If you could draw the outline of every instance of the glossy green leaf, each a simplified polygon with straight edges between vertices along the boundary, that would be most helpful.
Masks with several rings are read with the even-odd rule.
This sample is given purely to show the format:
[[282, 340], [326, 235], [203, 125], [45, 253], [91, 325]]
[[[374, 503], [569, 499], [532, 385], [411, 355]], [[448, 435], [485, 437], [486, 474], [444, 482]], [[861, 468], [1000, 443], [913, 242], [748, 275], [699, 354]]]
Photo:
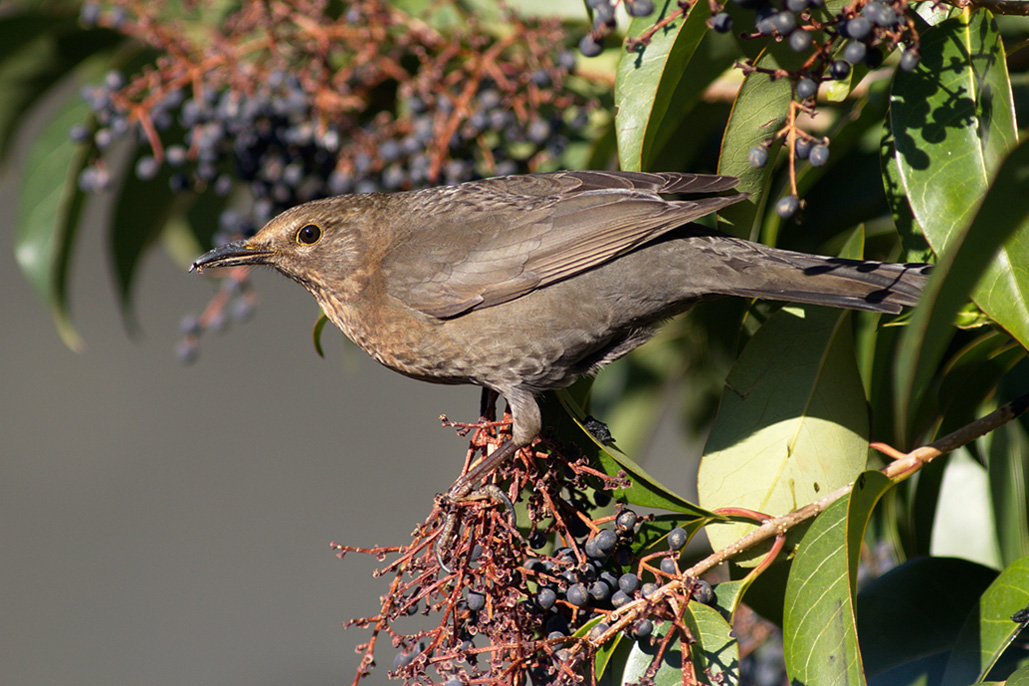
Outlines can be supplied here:
[[[709, 679], [704, 679], [704, 683], [738, 684], [739, 664], [738, 643], [732, 635], [730, 626], [716, 610], [692, 601], [685, 610], [683, 620], [696, 642], [689, 646], [689, 657], [693, 662], [693, 668], [698, 677], [706, 674], [717, 675]], [[635, 641], [626, 661], [621, 681], [622, 686], [638, 683], [644, 677], [657, 655], [659, 637], [666, 635], [671, 628], [669, 623], [665, 622], [656, 627], [653, 640]], [[654, 686], [680, 686], [683, 682], [683, 654], [680, 640], [677, 635], [669, 644], [654, 677]]]
[[902, 184], [896, 156], [896, 149], [892, 131], [888, 126], [884, 126], [880, 147], [880, 157], [884, 189], [896, 229], [899, 235], [905, 252], [904, 261], [913, 262], [928, 262], [934, 257], [931, 249], [915, 219]]
[[[850, 314], [815, 306], [805, 309], [789, 307], [773, 315], [747, 344], [730, 374], [714, 426], [708, 441], [698, 476], [698, 492], [702, 506], [710, 510], [727, 507], [746, 508], [774, 516], [792, 511], [850, 482], [863, 469], [866, 460], [868, 421], [863, 387], [855, 364]], [[712, 524], [707, 531], [714, 549], [723, 548], [753, 528], [752, 524]]]
[[1029, 454], [1029, 437], [1020, 421], [1011, 421], [979, 440], [985, 446], [982, 452], [987, 456], [987, 468], [990, 490], [990, 498], [1001, 556], [1004, 564], [1009, 564], [1018, 559], [1029, 555], [1029, 498], [1027, 494], [1027, 482], [1029, 478], [1029, 462], [1024, 457]]
[[976, 605], [981, 594], [997, 576], [996, 570], [962, 559], [952, 558], [919, 557], [903, 563], [868, 583], [857, 596], [857, 626], [864, 666], [869, 677], [953, 648], [965, 619]]
[[1021, 626], [1010, 619], [1014, 613], [1029, 606], [1029, 557], [1023, 557], [1005, 568], [982, 595], [977, 607], [967, 618], [947, 666], [942, 682], [943, 686], [962, 686], [971, 682], [984, 680], [993, 666], [1015, 638]]
[[[764, 207], [768, 200], [767, 191], [780, 143], [776, 142], [769, 150], [769, 162], [762, 168], [754, 168], [747, 159], [751, 149], [775, 135], [784, 126], [792, 93], [789, 79], [771, 79], [766, 73], [754, 72], [747, 76], [737, 96], [723, 137], [718, 169], [719, 173], [741, 178], [737, 190], [752, 194], [749, 200], [723, 209], [720, 214], [730, 225], [720, 225], [721, 229], [745, 238], [755, 238], [758, 234], [758, 224], [764, 213]], [[781, 68], [779, 62], [772, 50], [761, 53], [756, 66], [771, 69]]]
[[1029, 663], [1019, 668], [1008, 677], [1005, 682], [1005, 686], [1029, 686]]
[[834, 502], [813, 522], [800, 544], [787, 584], [783, 632], [785, 660], [791, 683], [816, 684], [865, 684], [862, 661], [858, 645], [854, 603], [858, 559], [865, 528], [875, 504], [892, 485], [891, 481], [880, 473], [872, 471], [863, 473], [856, 481], [851, 494]]
[[715, 517], [713, 514], [679, 496], [652, 477], [639, 465], [611, 444], [600, 443], [585, 427], [586, 415], [581, 402], [567, 389], [560, 389], [556, 394], [563, 408], [589, 439], [589, 443], [595, 446], [601, 466], [605, 473], [613, 475], [624, 470], [633, 484], [628, 488], [611, 491], [612, 497], [632, 504], [669, 510], [696, 517]]
[[77, 98], [71, 98], [43, 129], [31, 146], [23, 169], [15, 238], [15, 257], [20, 267], [39, 294], [50, 306], [59, 334], [66, 345], [75, 350], [82, 348], [82, 341], [71, 322], [68, 307], [68, 272], [72, 248], [85, 195], [78, 189], [77, 176], [87, 160], [88, 149], [70, 141], [67, 134], [71, 126], [84, 121], [88, 114], [88, 106]]
[[[680, 81], [691, 74], [690, 62], [699, 44], [708, 31], [705, 21], [711, 15], [706, 3], [695, 3], [684, 17], [675, 20], [654, 33], [648, 44], [641, 44], [632, 52], [625, 52], [620, 59], [615, 86], [616, 122], [620, 167], [624, 170], [646, 170], [662, 132], [672, 130], [686, 113], [686, 101], [697, 98], [697, 93], [678, 88]], [[666, 0], [663, 7], [651, 16], [635, 18], [627, 29], [627, 39], [635, 39], [671, 13], [679, 11], [679, 4]]]
[[[967, 231], [954, 238], [934, 269], [921, 300], [902, 336], [895, 367], [896, 423], [900, 427], [908, 425], [907, 416], [927, 387], [953, 334], [952, 326], [956, 314], [965, 303], [975, 284], [984, 273], [992, 268], [1000, 245], [1021, 243], [1023, 237], [1029, 238], [1029, 203], [1025, 203], [1025, 189], [1029, 187], [1029, 142], [1023, 142], [1005, 159]], [[1029, 326], [1028, 318], [1016, 328]], [[1012, 262], [1011, 269], [1024, 267]], [[1029, 342], [1019, 337], [1024, 348]], [[1007, 319], [1000, 323], [1008, 329]], [[985, 280], [979, 291], [984, 290]]]

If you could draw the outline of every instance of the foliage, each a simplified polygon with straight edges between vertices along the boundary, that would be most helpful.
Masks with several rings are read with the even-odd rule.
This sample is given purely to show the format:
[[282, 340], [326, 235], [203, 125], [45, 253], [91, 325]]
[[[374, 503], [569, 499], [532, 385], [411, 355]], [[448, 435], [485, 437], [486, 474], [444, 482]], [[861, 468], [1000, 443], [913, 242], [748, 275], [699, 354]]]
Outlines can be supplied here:
[[[1029, 547], [1027, 429], [1018, 400], [988, 426], [886, 466], [878, 453], [929, 444], [1026, 393], [1029, 336], [1029, 145], [1023, 140], [1029, 99], [1028, 22], [1002, 2], [943, 5], [874, 0], [627, 3], [622, 37], [614, 3], [505, 9], [491, 3], [276, 0], [235, 4], [119, 1], [103, 5], [47, 2], [15, 4], [0, 20], [0, 158], [6, 159], [38, 102], [73, 78], [83, 84], [32, 140], [24, 163], [15, 250], [26, 276], [53, 311], [59, 334], [74, 348], [80, 344], [68, 310], [69, 274], [82, 207], [95, 195], [109, 194], [115, 206], [108, 236], [118, 291], [128, 317], [140, 262], [160, 242], [184, 264], [206, 247], [249, 233], [287, 206], [329, 194], [402, 189], [496, 174], [620, 165], [623, 169], [713, 171], [737, 176], [750, 197], [721, 216], [723, 230], [784, 247], [849, 257], [936, 262], [920, 307], [889, 322], [881, 315], [722, 301], [701, 304], [642, 349], [543, 407], [550, 436], [503, 473], [504, 495], [516, 503], [518, 530], [487, 501], [460, 506], [463, 525], [449, 556], [432, 547], [448, 514], [437, 507], [409, 545], [371, 551], [398, 555], [386, 570], [397, 575], [379, 615], [354, 622], [372, 629], [368, 660], [381, 633], [402, 647], [395, 673], [413, 682], [540, 683], [595, 679], [603, 683], [753, 683], [762, 651], [752, 637], [781, 629], [785, 677], [792, 683], [955, 684], [1026, 678]], [[640, 466], [661, 417], [671, 411], [688, 430], [711, 430], [698, 475], [699, 505], [665, 487]], [[244, 272], [236, 271], [201, 313], [184, 318], [180, 358], [194, 360], [201, 332], [250, 315], [255, 299]], [[393, 623], [420, 608], [442, 618], [437, 628], [402, 635]], [[503, 424], [475, 427], [471, 449], [483, 452], [503, 434]], [[717, 553], [680, 548], [702, 529]], [[586, 413], [608, 420], [617, 448]], [[754, 624], [749, 605], [768, 620]], [[639, 518], [631, 507], [658, 510]]]

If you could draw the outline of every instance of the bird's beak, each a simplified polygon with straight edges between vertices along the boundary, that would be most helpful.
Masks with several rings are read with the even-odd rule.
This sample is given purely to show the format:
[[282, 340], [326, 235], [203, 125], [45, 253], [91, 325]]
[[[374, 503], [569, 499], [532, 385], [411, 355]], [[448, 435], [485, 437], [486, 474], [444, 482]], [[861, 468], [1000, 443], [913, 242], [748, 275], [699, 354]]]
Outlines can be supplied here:
[[266, 264], [273, 251], [253, 244], [248, 240], [238, 240], [216, 248], [202, 255], [193, 262], [190, 271], [202, 272], [206, 268], [224, 267], [261, 264]]

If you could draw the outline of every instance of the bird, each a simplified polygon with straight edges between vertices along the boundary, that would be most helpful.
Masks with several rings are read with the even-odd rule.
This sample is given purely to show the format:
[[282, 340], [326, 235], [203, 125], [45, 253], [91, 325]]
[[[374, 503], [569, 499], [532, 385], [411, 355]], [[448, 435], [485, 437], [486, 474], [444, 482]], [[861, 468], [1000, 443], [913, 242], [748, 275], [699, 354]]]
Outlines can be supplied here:
[[748, 198], [747, 194], [731, 192], [739, 182], [732, 176], [670, 172], [560, 171], [499, 177], [404, 192], [352, 194], [311, 201], [284, 211], [251, 237], [222, 245], [197, 258], [190, 271], [241, 265], [268, 265], [308, 289], [332, 324], [380, 363], [411, 378], [443, 384], [474, 384], [505, 399], [512, 414], [511, 437], [459, 477], [445, 495], [455, 501], [470, 495], [477, 484], [541, 433], [538, 394], [563, 387], [617, 359], [648, 341], [665, 321], [712, 297], [737, 296], [896, 314], [916, 304], [926, 282], [928, 265], [849, 260], [784, 250], [731, 236], [692, 222]]

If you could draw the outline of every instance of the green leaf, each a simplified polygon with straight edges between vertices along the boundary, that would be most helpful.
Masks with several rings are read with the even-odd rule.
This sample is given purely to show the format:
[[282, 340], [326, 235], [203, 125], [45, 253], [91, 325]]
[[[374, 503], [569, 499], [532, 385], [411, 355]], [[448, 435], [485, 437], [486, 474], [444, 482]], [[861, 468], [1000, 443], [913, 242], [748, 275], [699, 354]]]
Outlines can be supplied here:
[[[720, 215], [730, 225], [719, 225], [721, 229], [746, 238], [755, 238], [758, 234], [758, 225], [768, 199], [767, 192], [780, 142], [776, 141], [769, 150], [769, 161], [763, 168], [755, 168], [747, 161], [750, 150], [772, 137], [784, 126], [792, 94], [789, 79], [771, 79], [766, 73], [754, 72], [746, 77], [734, 103], [722, 142], [718, 168], [718, 173], [739, 177], [738, 191], [752, 194], [750, 200], [722, 209]], [[777, 69], [781, 66], [773, 52], [768, 49], [757, 59], [756, 66], [769, 69]]]
[[39, 134], [30, 148], [23, 168], [15, 237], [15, 256], [19, 266], [42, 298], [49, 304], [59, 333], [66, 345], [74, 350], [82, 349], [83, 343], [71, 322], [68, 307], [68, 272], [72, 248], [85, 195], [78, 189], [77, 176], [85, 164], [89, 149], [69, 141], [68, 132], [72, 125], [84, 121], [89, 113], [87, 105], [78, 98], [73, 96]]
[[321, 337], [324, 329], [329, 321], [327, 316], [323, 313], [321, 313], [314, 325], [312, 333], [314, 347], [319, 356], [324, 359], [325, 356], [321, 342]]
[[[727, 507], [746, 508], [774, 516], [790, 512], [850, 482], [864, 467], [867, 451], [868, 421], [863, 387], [855, 364], [850, 315], [818, 306], [804, 309], [789, 307], [773, 315], [747, 344], [728, 378], [722, 402], [701, 463], [697, 484], [701, 505], [710, 510]], [[709, 525], [708, 534], [714, 549], [724, 548], [754, 527], [749, 523]]]
[[865, 670], [869, 677], [934, 654], [950, 651], [956, 643], [960, 629], [982, 593], [997, 576], [996, 570], [962, 559], [952, 558], [920, 557], [903, 563], [868, 583], [857, 596], [857, 627]]
[[108, 240], [112, 258], [117, 289], [123, 314], [130, 327], [135, 325], [132, 314], [132, 292], [139, 262], [146, 250], [158, 237], [173, 213], [181, 209], [196, 198], [191, 194], [174, 192], [168, 183], [173, 171], [169, 165], [163, 165], [154, 179], [144, 181], [138, 178], [134, 172], [135, 161], [151, 152], [148, 147], [141, 147], [126, 170], [122, 174], [122, 183], [119, 190], [109, 231]]
[[1029, 437], [1020, 421], [1011, 421], [979, 440], [985, 445], [983, 452], [987, 457], [987, 466], [992, 508], [1002, 560], [1006, 565], [1021, 557], [1029, 556], [1029, 518], [1026, 482], [1029, 478], [1029, 463], [1023, 457], [1029, 453]]
[[612, 445], [600, 443], [585, 427], [586, 415], [580, 401], [576, 399], [568, 389], [560, 389], [556, 394], [563, 408], [578, 426], [598, 452], [598, 458], [605, 473], [613, 475], [623, 469], [633, 483], [628, 489], [618, 489], [610, 493], [614, 498], [637, 505], [664, 509], [682, 513], [693, 517], [716, 518], [713, 514], [679, 496], [661, 484], [630, 458]]
[[[5, 95], [0, 101], [0, 161], [6, 160], [11, 148], [10, 143], [18, 133], [20, 124], [38, 100], [79, 65], [83, 60], [100, 51], [112, 48], [125, 39], [112, 31], [96, 29], [81, 30], [77, 17], [49, 15], [30, 11], [0, 18], [0, 91]], [[87, 121], [84, 115], [77, 123]]]
[[880, 147], [880, 157], [884, 189], [896, 229], [900, 237], [905, 253], [904, 261], [913, 262], [926, 262], [931, 260], [933, 256], [931, 249], [915, 219], [902, 185], [896, 154], [896, 149], [892, 131], [889, 126], [884, 126]]
[[[704, 679], [704, 683], [718, 683], [732, 685], [738, 684], [739, 666], [738, 642], [732, 637], [731, 626], [712, 608], [691, 601], [685, 609], [683, 620], [696, 642], [689, 646], [689, 657], [698, 676], [709, 674], [712, 678]], [[650, 668], [657, 654], [659, 641], [672, 627], [667, 621], [657, 626], [652, 639], [635, 642], [626, 660], [621, 682], [622, 686], [640, 683]], [[683, 657], [680, 639], [677, 635], [670, 641], [654, 677], [654, 686], [680, 686], [684, 681], [682, 669]]]
[[[1024, 202], [1025, 189], [1029, 187], [1029, 140], [1016, 147], [1003, 163], [968, 229], [954, 238], [936, 266], [923, 293], [922, 298], [902, 336], [895, 367], [896, 422], [898, 427], [908, 426], [908, 413], [925, 391], [953, 335], [952, 322], [980, 276], [992, 269], [1000, 246], [1011, 240], [1013, 244], [1029, 238], [1029, 203]], [[1011, 333], [1029, 326], [1029, 315], [1021, 324], [1009, 322], [1006, 317], [1001, 324]], [[1023, 347], [1029, 346], [1029, 340], [1016, 336]], [[1023, 269], [1022, 265], [1013, 262], [1011, 268]]]
[[865, 684], [862, 661], [858, 646], [854, 607], [857, 565], [864, 531], [876, 502], [893, 484], [881, 472], [865, 472], [857, 479], [850, 495], [834, 502], [814, 521], [802, 540], [787, 583], [783, 632], [785, 660], [791, 683], [816, 684]]
[[1018, 634], [1021, 625], [1010, 619], [1014, 613], [1029, 606], [1029, 557], [1024, 557], [1014, 562], [1003, 571], [982, 595], [977, 608], [970, 613], [962, 629], [956, 646], [947, 665], [942, 682], [943, 686], [958, 686], [985, 679], [994, 665]]
[[[706, 22], [711, 13], [705, 2], [692, 5], [684, 18], [677, 19], [654, 33], [648, 44], [641, 44], [632, 52], [624, 52], [619, 63], [615, 86], [616, 122], [620, 167], [624, 170], [649, 170], [648, 163], [660, 147], [660, 141], [668, 136], [699, 96], [696, 86], [679, 89], [680, 82], [694, 74], [690, 63], [699, 44], [708, 32]], [[680, 6], [670, 0], [666, 1], [661, 11], [647, 17], [634, 18], [627, 30], [627, 40], [635, 39], [672, 13], [680, 11]]]

